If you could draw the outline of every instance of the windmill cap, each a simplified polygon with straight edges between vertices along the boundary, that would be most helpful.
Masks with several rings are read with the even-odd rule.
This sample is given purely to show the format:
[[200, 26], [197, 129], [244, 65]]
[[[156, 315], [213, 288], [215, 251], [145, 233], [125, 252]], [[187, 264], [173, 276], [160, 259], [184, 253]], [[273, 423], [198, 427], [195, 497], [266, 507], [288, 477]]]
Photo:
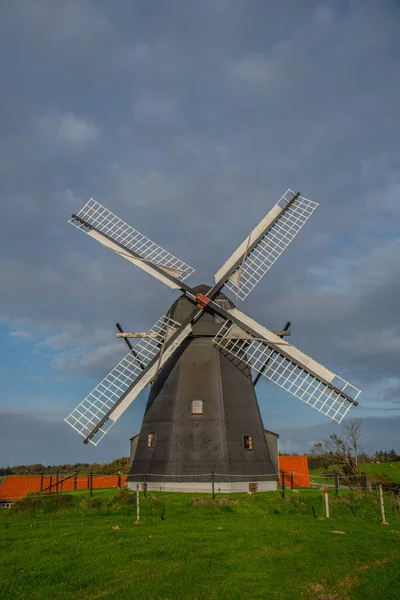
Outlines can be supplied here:
[[[206, 310], [204, 313], [193, 326], [193, 334], [196, 336], [215, 336], [221, 328], [224, 319], [213, 317], [215, 316]], [[194, 308], [194, 304], [183, 295], [182, 295], [172, 304], [167, 314], [171, 318], [181, 323], [190, 315]], [[227, 309], [234, 308], [235, 304], [224, 293], [219, 293], [214, 300], [215, 301], [223, 300], [226, 302], [224, 308]], [[193, 288], [196, 294], [207, 294], [211, 288], [209, 285], [201, 284]]]

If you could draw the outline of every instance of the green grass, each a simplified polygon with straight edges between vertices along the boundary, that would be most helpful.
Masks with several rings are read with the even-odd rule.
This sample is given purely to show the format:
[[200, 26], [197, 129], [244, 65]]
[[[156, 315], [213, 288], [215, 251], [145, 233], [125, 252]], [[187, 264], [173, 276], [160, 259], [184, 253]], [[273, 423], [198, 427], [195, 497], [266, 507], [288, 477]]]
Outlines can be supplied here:
[[386, 496], [387, 526], [381, 526], [379, 506], [375, 494], [342, 493], [338, 498], [331, 497], [331, 519], [325, 519], [322, 492], [303, 489], [300, 493], [288, 492], [284, 501], [278, 493], [220, 496], [213, 501], [206, 495], [149, 493], [147, 499], [141, 494], [141, 524], [136, 524], [135, 497], [116, 501], [116, 490], [96, 490], [92, 499], [84, 492], [37, 499], [30, 497], [18, 506], [20, 510], [0, 511], [0, 596], [2, 600], [134, 600], [185, 599], [196, 600], [297, 599], [364, 600], [380, 598], [394, 600], [400, 597], [400, 516], [397, 498]]
[[400, 461], [395, 462], [375, 464], [377, 463], [362, 463], [361, 467], [361, 471], [365, 471], [369, 476], [375, 476], [381, 474], [386, 474], [391, 481], [396, 482], [400, 482]]
[[[371, 476], [371, 477], [383, 474], [387, 476], [391, 482], [400, 482], [400, 462], [393, 462], [391, 463], [382, 463], [378, 464], [374, 463], [360, 463], [360, 471], [366, 472], [367, 476]], [[310, 470], [311, 479], [316, 483], [325, 484], [333, 484], [333, 478], [321, 478], [322, 468], [318, 468]]]
[[311, 469], [309, 471], [310, 477], [312, 482], [315, 483], [322, 485], [327, 484], [332, 485], [334, 484], [334, 480], [332, 477], [328, 478], [322, 477], [321, 473], [325, 470], [324, 469], [320, 467], [321, 468]]

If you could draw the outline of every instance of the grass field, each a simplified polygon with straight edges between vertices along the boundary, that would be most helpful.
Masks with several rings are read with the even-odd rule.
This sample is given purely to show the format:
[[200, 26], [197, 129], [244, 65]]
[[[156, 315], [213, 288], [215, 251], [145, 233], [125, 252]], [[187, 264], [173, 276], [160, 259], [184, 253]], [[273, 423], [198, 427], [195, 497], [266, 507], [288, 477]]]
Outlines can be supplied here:
[[188, 494], [149, 494], [140, 498], [141, 522], [136, 524], [135, 498], [116, 500], [116, 490], [98, 490], [91, 500], [85, 492], [25, 501], [20, 504], [20, 512], [0, 510], [0, 596], [2, 600], [97, 600], [172, 599], [211, 600], [274, 599], [365, 600], [372, 599], [397, 600], [400, 596], [400, 517], [398, 498], [386, 496], [386, 509], [389, 526], [381, 526], [379, 506], [375, 494], [344, 493], [337, 498], [331, 497], [331, 519], [325, 519], [322, 493], [317, 490], [306, 490], [295, 493], [288, 492], [285, 500], [277, 493], [221, 496], [212, 501], [209, 496]]
[[364, 471], [371, 476], [381, 474], [386, 474], [392, 482], [400, 482], [400, 462], [398, 461], [396, 462], [375, 464], [377, 463], [362, 463], [360, 467], [360, 471]]
[[[390, 481], [395, 482], [400, 482], [400, 462], [395, 462], [391, 463], [382, 463], [378, 464], [374, 463], [360, 463], [360, 471], [364, 471], [369, 476], [375, 476], [383, 474], [387, 475]], [[323, 484], [324, 483], [332, 483], [332, 478], [321, 478], [322, 468], [309, 470], [312, 481]]]

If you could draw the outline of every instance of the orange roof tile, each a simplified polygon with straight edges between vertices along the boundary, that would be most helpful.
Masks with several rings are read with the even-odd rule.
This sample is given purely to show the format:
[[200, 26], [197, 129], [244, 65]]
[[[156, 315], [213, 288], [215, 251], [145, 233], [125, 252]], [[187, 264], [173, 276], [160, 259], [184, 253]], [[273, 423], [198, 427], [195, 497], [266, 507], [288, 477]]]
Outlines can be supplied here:
[[[285, 484], [290, 487], [291, 483], [291, 474], [294, 470], [294, 487], [311, 487], [308, 465], [307, 456], [304, 455], [300, 456], [279, 456], [279, 467], [280, 473], [284, 472], [285, 476]], [[280, 474], [280, 480], [282, 477]]]
[[34, 476], [7, 476], [2, 483], [0, 487], [0, 500], [5, 501], [21, 500], [29, 492], [40, 492], [40, 477]]
[[[40, 493], [41, 487], [41, 476], [7, 476], [0, 486], [0, 501], [15, 501], [24, 498], [28, 493], [33, 492]], [[70, 491], [76, 489], [89, 489], [89, 475], [77, 475], [75, 484], [73, 476], [65, 481], [61, 481], [63, 477], [60, 475], [59, 491]], [[106, 488], [118, 487], [118, 476], [112, 476], [94, 475], [92, 483], [93, 489]], [[47, 492], [56, 493], [56, 476], [49, 476], [43, 476], [42, 489]], [[120, 476], [120, 486], [126, 485], [126, 476]], [[51, 490], [45, 489], [52, 485]]]

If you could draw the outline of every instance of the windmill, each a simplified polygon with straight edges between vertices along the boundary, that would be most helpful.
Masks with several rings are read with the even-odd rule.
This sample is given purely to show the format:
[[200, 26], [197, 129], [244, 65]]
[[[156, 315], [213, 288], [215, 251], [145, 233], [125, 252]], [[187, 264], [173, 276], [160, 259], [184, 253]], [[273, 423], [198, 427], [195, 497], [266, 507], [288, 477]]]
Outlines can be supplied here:
[[[223, 491], [247, 490], [250, 482], [259, 481], [260, 490], [277, 489], [277, 435], [264, 429], [254, 388], [260, 377], [265, 377], [313, 408], [337, 422], [341, 421], [351, 407], [358, 404], [359, 390], [282, 338], [290, 334], [288, 322], [281, 331], [271, 331], [238, 309], [236, 304], [247, 297], [303, 227], [319, 204], [288, 190], [254, 229], [214, 276], [214, 285], [190, 287], [185, 281], [195, 270], [147, 238], [92, 198], [70, 221], [77, 228], [168, 286], [183, 293], [147, 333], [125, 333], [118, 323], [119, 336], [125, 339], [130, 351], [64, 420], [84, 438], [84, 443], [97, 444], [147, 385], [151, 386], [140, 434], [133, 439], [132, 464], [127, 485], [134, 486], [147, 473], [149, 484], [160, 489], [160, 481], [168, 489], [180, 489], [182, 482], [190, 480], [189, 489], [202, 490], [202, 474], [213, 473], [218, 487]], [[223, 288], [230, 292], [235, 302], [222, 293]], [[129, 340], [133, 338], [140, 340], [133, 346]]]

